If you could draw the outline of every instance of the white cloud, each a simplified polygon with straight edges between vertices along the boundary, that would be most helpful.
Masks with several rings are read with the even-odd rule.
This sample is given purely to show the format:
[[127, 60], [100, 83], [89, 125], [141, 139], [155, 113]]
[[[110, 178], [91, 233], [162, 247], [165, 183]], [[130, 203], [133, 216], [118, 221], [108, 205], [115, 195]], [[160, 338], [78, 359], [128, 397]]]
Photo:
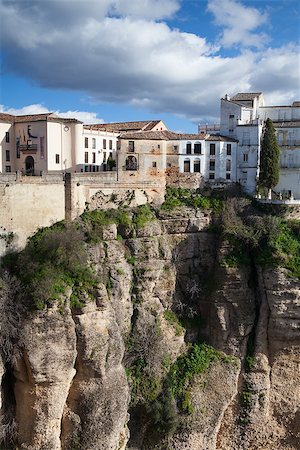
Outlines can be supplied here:
[[[151, 110], [157, 113], [167, 112], [191, 118], [196, 121], [200, 118], [218, 115], [218, 98], [226, 93], [233, 94], [240, 91], [263, 91], [275, 100], [288, 92], [288, 98], [298, 95], [299, 84], [297, 75], [298, 51], [295, 45], [275, 49], [253, 51], [254, 46], [259, 46], [260, 36], [256, 34], [256, 29], [266, 22], [266, 15], [255, 8], [246, 7], [232, 0], [209, 0], [209, 6], [220, 26], [224, 27], [223, 45], [242, 44], [252, 49], [230, 57], [221, 56], [214, 44], [195, 34], [172, 29], [160, 19], [176, 13], [179, 1], [167, 0], [103, 0], [95, 2], [46, 0], [30, 0], [26, 9], [22, 1], [7, 0], [0, 5], [2, 16], [2, 41], [5, 46], [5, 65], [10, 71], [34, 80], [41, 86], [49, 88], [75, 90], [86, 93], [95, 102], [123, 103]], [[79, 119], [88, 122], [102, 121], [88, 112], [70, 111], [71, 115], [85, 114]]]
[[241, 45], [245, 47], [254, 47], [258, 48], [262, 47], [267, 43], [269, 39], [265, 33], [257, 33], [256, 30], [267, 22], [268, 17], [266, 13], [262, 12], [255, 8], [246, 6], [234, 0], [209, 0], [207, 9], [215, 16], [215, 23], [224, 28], [220, 41], [224, 47], [231, 47], [235, 45]]
[[48, 113], [54, 113], [60, 117], [67, 118], [75, 118], [87, 124], [104, 123], [103, 119], [97, 117], [97, 113], [85, 111], [80, 111], [76, 110], [72, 111], [71, 110], [67, 111], [60, 111], [58, 110], [54, 111], [50, 111], [48, 108], [41, 104], [32, 104], [19, 108], [8, 108], [3, 105], [0, 105], [0, 112], [13, 115], [26, 115]]

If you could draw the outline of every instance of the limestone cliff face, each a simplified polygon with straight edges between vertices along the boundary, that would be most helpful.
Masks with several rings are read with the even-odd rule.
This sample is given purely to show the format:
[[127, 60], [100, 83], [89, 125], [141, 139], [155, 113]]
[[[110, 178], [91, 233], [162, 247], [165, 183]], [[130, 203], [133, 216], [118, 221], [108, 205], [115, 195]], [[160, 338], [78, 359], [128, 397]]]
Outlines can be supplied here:
[[[300, 412], [300, 281], [289, 278], [284, 270], [263, 270], [253, 267], [227, 268], [219, 264], [223, 250], [215, 234], [207, 232], [211, 217], [203, 212], [187, 209], [161, 215], [159, 219], [148, 223], [133, 235], [120, 239], [116, 225], [107, 226], [103, 233], [103, 240], [89, 248], [90, 260], [100, 281], [83, 310], [70, 309], [69, 295], [44, 311], [32, 313], [23, 320], [22, 357], [13, 363], [13, 382], [10, 395], [13, 402], [18, 432], [15, 443], [3, 444], [1, 448], [35, 450], [144, 450], [171, 448], [175, 450], [259, 450], [295, 450], [299, 448]], [[166, 367], [187, 351], [189, 342], [197, 342], [201, 339], [235, 358], [230, 364], [216, 358], [203, 373], [196, 374], [191, 381], [188, 394], [193, 407], [190, 411], [179, 414], [179, 423], [175, 431], [158, 439], [154, 432], [146, 407], [141, 407], [143, 396], [125, 370], [134, 361], [143, 361], [147, 365], [143, 373], [160, 381], [166, 375]], [[173, 311], [183, 318], [183, 328], [170, 319], [166, 311]], [[245, 369], [244, 360], [249, 354], [251, 363]], [[0, 363], [0, 376], [9, 369]], [[2, 392], [7, 390], [4, 380]], [[5, 404], [0, 411], [5, 414]]]

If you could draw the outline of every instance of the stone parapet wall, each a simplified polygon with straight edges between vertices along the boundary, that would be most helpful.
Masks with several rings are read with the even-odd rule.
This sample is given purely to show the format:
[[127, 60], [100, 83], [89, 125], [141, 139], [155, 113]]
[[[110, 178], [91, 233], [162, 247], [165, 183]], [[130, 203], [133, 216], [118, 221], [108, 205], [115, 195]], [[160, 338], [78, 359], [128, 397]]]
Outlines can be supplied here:
[[117, 172], [108, 172], [87, 174], [81, 173], [44, 173], [40, 176], [25, 176], [19, 173], [4, 174], [0, 174], [0, 256], [11, 250], [19, 250], [25, 246], [27, 238], [40, 228], [48, 226], [58, 221], [65, 220], [69, 221], [74, 219], [84, 212], [88, 205], [90, 209], [101, 208], [105, 209], [119, 206], [110, 200], [117, 198], [120, 199], [120, 204], [124, 202], [130, 206], [137, 206], [148, 202], [159, 203], [163, 202], [165, 190], [163, 184], [157, 181], [133, 182], [118, 182]]

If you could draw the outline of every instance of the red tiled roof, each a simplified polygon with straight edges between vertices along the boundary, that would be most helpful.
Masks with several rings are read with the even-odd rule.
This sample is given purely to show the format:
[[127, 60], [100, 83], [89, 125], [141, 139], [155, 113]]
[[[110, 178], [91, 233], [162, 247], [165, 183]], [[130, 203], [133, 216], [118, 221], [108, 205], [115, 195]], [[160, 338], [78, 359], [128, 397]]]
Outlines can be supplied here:
[[239, 93], [234, 96], [230, 98], [230, 100], [237, 101], [243, 101], [252, 100], [262, 94], [262, 92], [259, 92], [255, 93]]
[[3, 113], [0, 113], [0, 121], [4, 122], [19, 123], [29, 122], [44, 121], [62, 122], [64, 123], [66, 122], [83, 123], [73, 118], [63, 118], [56, 115], [52, 113], [32, 114], [33, 115], [20, 115], [16, 116]]
[[154, 121], [146, 121], [124, 122], [119, 122], [99, 124], [85, 125], [84, 128], [99, 130], [115, 132], [120, 132], [141, 131], [145, 131], [153, 129], [161, 120], [156, 120]]
[[0, 122], [5, 122], [14, 123], [14, 118], [16, 118], [12, 115], [4, 113], [0, 113]]
[[161, 131], [146, 131], [127, 133], [120, 134], [119, 139], [136, 140], [164, 140], [168, 141], [173, 140], [198, 140], [219, 141], [223, 141], [236, 142], [236, 140], [232, 138], [226, 136], [216, 135], [212, 135], [201, 133], [203, 134], [181, 134], [166, 130]]

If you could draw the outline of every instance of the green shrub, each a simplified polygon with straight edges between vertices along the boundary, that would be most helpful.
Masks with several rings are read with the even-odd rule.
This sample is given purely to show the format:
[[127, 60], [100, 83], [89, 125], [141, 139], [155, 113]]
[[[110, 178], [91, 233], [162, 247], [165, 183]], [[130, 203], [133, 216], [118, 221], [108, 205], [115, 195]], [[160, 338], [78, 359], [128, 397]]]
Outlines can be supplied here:
[[168, 383], [169, 383], [172, 395], [179, 401], [180, 408], [186, 412], [192, 411], [192, 405], [189, 401], [190, 397], [189, 390], [190, 383], [195, 375], [205, 372], [209, 367], [212, 362], [219, 360], [229, 363], [235, 362], [235, 358], [226, 356], [224, 353], [218, 351], [212, 347], [205, 344], [198, 345], [194, 343], [189, 349], [187, 353], [179, 357], [175, 363], [171, 367], [168, 377]]
[[133, 217], [133, 222], [138, 230], [143, 227], [144, 227], [144, 225], [150, 221], [154, 221], [156, 217], [149, 204], [147, 202], [147, 204], [139, 206], [136, 210]]
[[79, 230], [74, 226], [66, 226], [62, 223], [58, 223], [51, 227], [38, 230], [36, 234], [29, 238], [28, 243], [24, 250], [15, 257], [15, 262], [13, 270], [24, 286], [23, 292], [29, 302], [29, 306], [35, 309], [41, 309], [55, 301], [70, 288], [78, 293], [90, 288], [95, 284], [95, 278], [88, 264], [88, 259], [83, 237]]
[[176, 335], [178, 336], [183, 334], [184, 333], [184, 329], [180, 322], [179, 318], [177, 316], [173, 311], [169, 310], [165, 310], [163, 315], [166, 320], [174, 327]]
[[149, 413], [151, 418], [152, 425], [152, 429], [154, 428], [158, 430], [161, 434], [170, 434], [174, 433], [178, 425], [178, 416], [175, 399], [168, 388], [165, 393], [164, 391], [151, 405], [149, 409]]
[[165, 200], [161, 207], [162, 210], [171, 211], [177, 207], [184, 206], [188, 206], [197, 209], [209, 210], [210, 209], [217, 213], [223, 209], [223, 201], [220, 199], [212, 197], [208, 197], [200, 194], [195, 190], [186, 189], [180, 188], [173, 188], [167, 187], [166, 190]]

